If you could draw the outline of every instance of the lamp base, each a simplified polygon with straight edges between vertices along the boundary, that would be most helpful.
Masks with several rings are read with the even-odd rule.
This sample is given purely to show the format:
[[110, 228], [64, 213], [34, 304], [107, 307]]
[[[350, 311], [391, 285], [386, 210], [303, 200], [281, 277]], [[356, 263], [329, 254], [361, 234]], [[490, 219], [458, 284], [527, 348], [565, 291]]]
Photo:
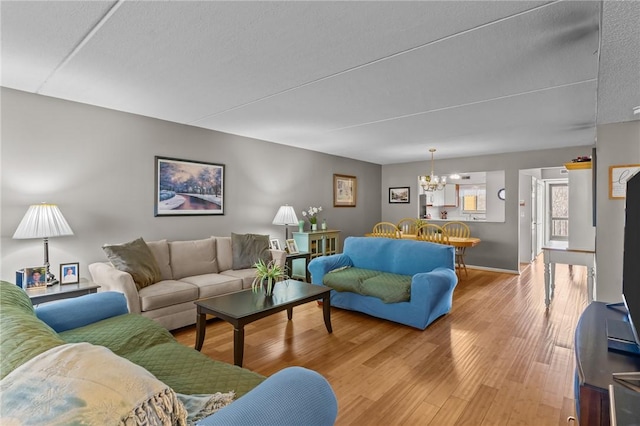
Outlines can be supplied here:
[[59, 281], [56, 279], [51, 280], [53, 281], [47, 281], [46, 284], [48, 286], [52, 286], [56, 284], [59, 284]]

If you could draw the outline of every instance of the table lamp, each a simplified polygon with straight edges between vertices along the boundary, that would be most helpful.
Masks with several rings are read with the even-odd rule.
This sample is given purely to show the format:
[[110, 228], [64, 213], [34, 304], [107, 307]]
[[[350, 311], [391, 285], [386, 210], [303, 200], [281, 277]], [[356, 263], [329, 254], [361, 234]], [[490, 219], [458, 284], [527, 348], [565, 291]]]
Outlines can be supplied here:
[[295, 212], [293, 206], [285, 205], [280, 207], [274, 218], [272, 223], [276, 225], [285, 225], [285, 243], [288, 238], [288, 226], [293, 225], [298, 225], [298, 219]]
[[42, 238], [44, 242], [44, 265], [46, 268], [46, 285], [52, 285], [58, 283], [54, 275], [50, 272], [50, 268], [48, 252], [48, 239], [51, 237], [74, 235], [72, 230], [57, 206], [52, 204], [43, 203], [30, 206], [14, 234], [12, 239], [25, 239]]

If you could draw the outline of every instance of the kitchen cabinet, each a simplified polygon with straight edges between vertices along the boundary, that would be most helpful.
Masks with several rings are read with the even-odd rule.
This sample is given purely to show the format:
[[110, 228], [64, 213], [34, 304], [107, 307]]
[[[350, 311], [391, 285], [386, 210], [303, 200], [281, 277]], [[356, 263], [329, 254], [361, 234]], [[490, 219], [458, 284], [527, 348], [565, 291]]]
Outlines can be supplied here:
[[439, 207], [458, 207], [458, 199], [459, 191], [458, 184], [446, 184], [444, 189], [439, 191], [435, 191], [426, 193], [426, 200], [428, 206]]

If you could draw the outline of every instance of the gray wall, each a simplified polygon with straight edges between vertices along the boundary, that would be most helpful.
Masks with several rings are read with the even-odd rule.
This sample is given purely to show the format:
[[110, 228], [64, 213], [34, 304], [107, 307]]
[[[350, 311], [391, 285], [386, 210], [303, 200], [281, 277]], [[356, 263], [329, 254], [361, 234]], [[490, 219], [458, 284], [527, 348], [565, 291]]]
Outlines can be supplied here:
[[[148, 240], [166, 238], [170, 240], [204, 238], [212, 235], [227, 236], [231, 233], [263, 233], [284, 240], [284, 228], [271, 224], [279, 205], [292, 204], [301, 220], [301, 211], [311, 205], [325, 208], [319, 217], [326, 218], [330, 228], [343, 230], [342, 236], [365, 234], [379, 220], [381, 167], [377, 165], [130, 114], [1, 88], [1, 164], [0, 277], [13, 282], [16, 269], [42, 264], [42, 242], [33, 240], [12, 240], [12, 236], [29, 205], [45, 201], [57, 204], [74, 231], [74, 236], [50, 239], [51, 270], [59, 276], [59, 263], [80, 262], [82, 276], [88, 277], [87, 264], [106, 259], [100, 247], [105, 243], [125, 242], [140, 236]], [[154, 155], [213, 162], [225, 164], [225, 216], [154, 217]], [[356, 208], [334, 208], [332, 195], [333, 173], [356, 175], [358, 186]]]
[[597, 279], [595, 295], [596, 300], [607, 302], [621, 302], [624, 228], [624, 216], [625, 200], [609, 199], [609, 182], [608, 178], [609, 166], [614, 165], [640, 164], [640, 121], [628, 122], [603, 125], [598, 126], [597, 133], [597, 160], [596, 164], [597, 172], [597, 198], [596, 245]]
[[[505, 170], [506, 195], [505, 206], [505, 223], [496, 223], [468, 222], [472, 234], [483, 241], [479, 246], [466, 250], [466, 264], [511, 271], [519, 271], [519, 208], [518, 204], [519, 178], [519, 170], [524, 169], [559, 167], [579, 155], [590, 155], [592, 146], [561, 149], [532, 151], [497, 155], [446, 159], [435, 159], [435, 174]], [[404, 217], [415, 217], [418, 212], [417, 183], [417, 177], [426, 173], [431, 166], [425, 161], [400, 164], [382, 166], [382, 185], [380, 192], [382, 199], [382, 219], [394, 222]], [[411, 195], [410, 204], [388, 204], [388, 187], [411, 186]]]

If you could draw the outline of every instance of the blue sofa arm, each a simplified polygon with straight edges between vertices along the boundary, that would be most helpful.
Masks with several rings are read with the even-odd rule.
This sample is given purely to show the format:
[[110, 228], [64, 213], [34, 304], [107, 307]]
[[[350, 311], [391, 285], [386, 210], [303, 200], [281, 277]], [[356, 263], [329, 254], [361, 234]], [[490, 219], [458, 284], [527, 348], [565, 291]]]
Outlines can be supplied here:
[[270, 425], [333, 425], [337, 417], [337, 401], [334, 393], [329, 383], [320, 374], [302, 367], [288, 367], [271, 376], [251, 391], [216, 413], [198, 422], [196, 426], [204, 426], [223, 425], [227, 426]]
[[68, 330], [80, 327], [112, 317], [128, 313], [127, 303], [124, 294], [117, 292], [101, 292], [82, 296], [75, 298], [66, 299], [41, 305], [35, 309], [36, 316], [58, 333]]
[[312, 283], [322, 285], [324, 275], [331, 271], [342, 267], [353, 266], [353, 263], [347, 254], [342, 253], [340, 254], [316, 257], [310, 261], [308, 267], [310, 274], [311, 272]]

